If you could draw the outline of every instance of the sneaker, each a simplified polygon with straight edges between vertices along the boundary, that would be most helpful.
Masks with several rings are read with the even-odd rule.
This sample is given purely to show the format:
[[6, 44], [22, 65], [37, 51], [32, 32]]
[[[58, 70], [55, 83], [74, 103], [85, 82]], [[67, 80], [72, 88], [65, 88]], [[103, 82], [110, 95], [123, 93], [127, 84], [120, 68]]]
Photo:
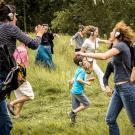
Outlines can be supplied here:
[[75, 114], [72, 110], [69, 114], [70, 119], [72, 123], [75, 123], [76, 121], [76, 112]]
[[8, 110], [9, 110], [11, 114], [15, 116], [14, 110], [14, 106], [13, 106], [9, 103], [7, 104]]

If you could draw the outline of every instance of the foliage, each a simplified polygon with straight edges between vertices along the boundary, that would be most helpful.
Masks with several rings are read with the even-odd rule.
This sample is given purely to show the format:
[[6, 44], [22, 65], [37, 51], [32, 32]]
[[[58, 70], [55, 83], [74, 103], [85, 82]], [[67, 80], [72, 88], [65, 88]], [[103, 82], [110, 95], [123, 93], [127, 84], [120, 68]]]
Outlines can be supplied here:
[[[24, 25], [27, 24], [27, 31], [33, 31], [36, 24], [48, 23], [52, 28], [55, 32], [72, 33], [76, 32], [78, 30], [78, 26], [79, 24], [90, 25], [98, 26], [101, 30], [101, 35], [109, 33], [112, 28], [118, 21], [123, 20], [127, 23], [135, 27], [135, 13], [134, 15], [135, 7], [135, 1], [133, 0], [33, 0], [4, 0], [7, 2], [14, 3], [17, 7], [17, 11], [19, 15], [18, 18], [18, 25], [23, 29], [24, 29]], [[26, 14], [26, 20], [25, 22], [24, 15], [24, 11]]]
[[[127, 23], [133, 26], [135, 26], [135, 14], [133, 14], [135, 10], [135, 1], [131, 0], [105, 0], [104, 5], [102, 1], [97, 1], [97, 3], [95, 6], [92, 0], [74, 0], [74, 4], [70, 5], [65, 12], [66, 18], [70, 18], [72, 19], [68, 22], [67, 23], [67, 19], [63, 18], [60, 19], [61, 16], [60, 15], [62, 11], [58, 12], [57, 16], [56, 17], [52, 22], [56, 22], [55, 21], [58, 17], [60, 22], [61, 22], [60, 20], [65, 20], [65, 23], [61, 23], [62, 26], [59, 27], [62, 28], [64, 27], [64, 29], [68, 28], [68, 25], [71, 25], [73, 29], [68, 29], [69, 34], [70, 33], [73, 32], [77, 29], [79, 24], [90, 25], [98, 26], [101, 30], [101, 34], [104, 34], [109, 32], [116, 23], [117, 22], [121, 20], [123, 20]], [[66, 12], [68, 12], [68, 16], [67, 17]]]

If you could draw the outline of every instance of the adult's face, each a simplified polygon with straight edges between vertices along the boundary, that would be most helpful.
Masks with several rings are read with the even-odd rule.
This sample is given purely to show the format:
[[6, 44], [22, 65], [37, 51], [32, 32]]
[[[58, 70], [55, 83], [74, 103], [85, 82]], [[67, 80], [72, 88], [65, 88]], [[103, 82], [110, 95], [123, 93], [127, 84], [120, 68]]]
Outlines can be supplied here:
[[115, 29], [113, 29], [113, 30], [110, 34], [110, 36], [109, 41], [112, 42], [116, 39], [115, 34]]
[[48, 27], [46, 26], [44, 26], [45, 30], [45, 33], [49, 32], [48, 31]]
[[94, 32], [94, 36], [97, 37], [98, 37], [99, 33], [98, 27]]

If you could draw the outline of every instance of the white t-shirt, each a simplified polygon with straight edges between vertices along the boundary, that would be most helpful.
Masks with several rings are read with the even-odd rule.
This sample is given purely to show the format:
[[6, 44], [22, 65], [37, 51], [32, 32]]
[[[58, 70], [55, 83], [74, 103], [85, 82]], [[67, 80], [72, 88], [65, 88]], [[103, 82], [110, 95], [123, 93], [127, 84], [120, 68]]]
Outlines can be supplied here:
[[90, 39], [86, 39], [83, 44], [82, 47], [85, 48], [86, 52], [86, 53], [95, 52], [95, 50], [99, 48], [99, 46], [98, 41], [99, 43], [99, 37], [98, 39], [97, 37], [96, 42], [91, 41]]

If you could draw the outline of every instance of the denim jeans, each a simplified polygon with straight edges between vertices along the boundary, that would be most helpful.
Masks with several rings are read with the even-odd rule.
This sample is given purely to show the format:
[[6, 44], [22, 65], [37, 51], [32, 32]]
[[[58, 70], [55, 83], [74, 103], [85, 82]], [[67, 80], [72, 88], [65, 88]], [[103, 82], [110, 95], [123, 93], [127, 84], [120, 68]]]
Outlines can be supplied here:
[[12, 128], [12, 124], [7, 108], [7, 106], [5, 98], [1, 101], [0, 102], [0, 135], [10, 135], [10, 132]]
[[126, 84], [117, 85], [116, 84], [115, 89], [110, 103], [108, 109], [106, 119], [106, 121], [109, 126], [109, 131], [110, 135], [120, 135], [119, 127], [118, 126], [116, 120], [122, 108], [124, 107], [127, 113], [128, 117], [133, 125], [134, 127], [135, 125], [135, 88], [132, 84], [128, 83], [124, 83]]

